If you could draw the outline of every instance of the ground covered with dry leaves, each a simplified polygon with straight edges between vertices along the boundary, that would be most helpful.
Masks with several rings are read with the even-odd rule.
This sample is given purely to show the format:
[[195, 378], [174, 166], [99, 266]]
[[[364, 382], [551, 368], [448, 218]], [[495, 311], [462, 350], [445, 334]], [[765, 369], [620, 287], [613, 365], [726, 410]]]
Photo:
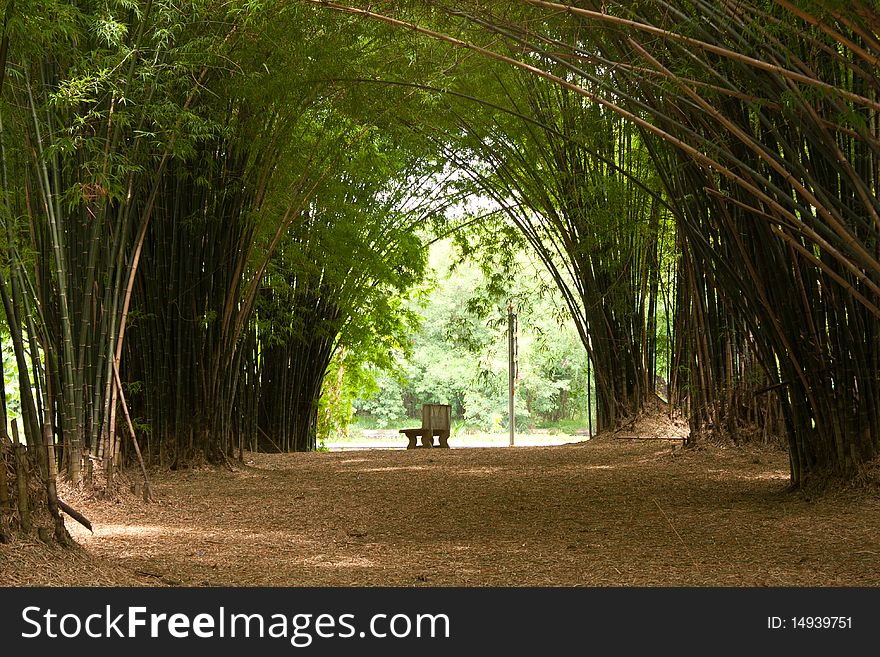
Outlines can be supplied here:
[[282, 455], [246, 454], [246, 464], [237, 468], [153, 472], [157, 501], [148, 505], [133, 496], [117, 502], [91, 501], [66, 491], [67, 500], [87, 515], [95, 525], [94, 536], [68, 518], [67, 525], [82, 548], [67, 549], [20, 542], [0, 547], [0, 583], [8, 585], [303, 586], [533, 586], [537, 585], [638, 586], [880, 586], [880, 494], [872, 487], [849, 488], [815, 498], [788, 490], [787, 454], [778, 450], [713, 447], [686, 451], [670, 440], [607, 440], [553, 447], [411, 450], [374, 450]]

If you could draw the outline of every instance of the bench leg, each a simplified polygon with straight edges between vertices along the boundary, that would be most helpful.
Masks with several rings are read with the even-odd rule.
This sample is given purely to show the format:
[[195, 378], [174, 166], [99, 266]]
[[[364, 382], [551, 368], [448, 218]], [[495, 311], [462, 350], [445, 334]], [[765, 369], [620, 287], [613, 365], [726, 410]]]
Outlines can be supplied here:
[[439, 443], [438, 447], [443, 448], [449, 448], [448, 441], [450, 431], [440, 431], [438, 433], [439, 439]]
[[415, 434], [407, 434], [408, 442], [406, 449], [415, 449], [417, 446], [417, 438]]
[[423, 433], [421, 436], [422, 448], [433, 448], [433, 435], [430, 433]]

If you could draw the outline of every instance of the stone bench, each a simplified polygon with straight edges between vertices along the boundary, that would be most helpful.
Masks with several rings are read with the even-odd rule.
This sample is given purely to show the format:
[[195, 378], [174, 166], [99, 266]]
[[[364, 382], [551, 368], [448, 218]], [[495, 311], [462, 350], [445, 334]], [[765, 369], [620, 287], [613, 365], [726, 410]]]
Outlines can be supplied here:
[[[422, 406], [422, 426], [418, 428], [402, 429], [398, 432], [406, 435], [408, 439], [407, 449], [413, 449], [418, 447], [429, 448], [434, 447], [434, 436], [438, 437], [439, 441], [438, 448], [449, 448], [448, 439], [450, 435], [450, 417], [451, 407], [447, 405], [432, 404]], [[421, 438], [421, 445], [417, 444]]]

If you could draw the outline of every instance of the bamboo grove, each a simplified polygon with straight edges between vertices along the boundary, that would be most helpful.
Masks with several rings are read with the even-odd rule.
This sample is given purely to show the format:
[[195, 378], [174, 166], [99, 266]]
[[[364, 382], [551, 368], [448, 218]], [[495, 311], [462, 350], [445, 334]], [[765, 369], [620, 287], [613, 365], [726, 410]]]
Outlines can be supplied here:
[[[376, 332], [392, 343], [404, 329], [406, 314], [397, 301], [421, 275], [424, 260], [414, 234], [425, 213], [407, 206], [407, 181], [424, 175], [436, 165], [407, 148], [390, 148], [388, 134], [352, 115], [343, 94], [325, 81], [338, 52], [350, 52], [342, 61], [386, 57], [380, 46], [356, 42], [358, 34], [336, 32], [337, 43], [328, 41], [322, 23], [291, 8], [282, 12], [219, 3], [95, 3], [35, 2], [10, 4], [7, 14], [2, 118], [4, 266], [0, 288], [19, 380], [22, 432], [32, 464], [46, 473], [47, 451], [69, 481], [109, 490], [122, 459], [138, 457], [142, 468], [154, 461], [174, 466], [197, 459], [222, 460], [278, 426], [298, 427], [296, 436], [264, 439], [291, 449], [315, 448], [315, 417], [327, 363], [346, 338], [352, 345]], [[278, 356], [283, 348], [300, 360], [280, 391], [275, 376], [285, 363]], [[308, 55], [321, 38], [329, 50], [321, 61]], [[3, 463], [12, 461], [13, 443], [4, 430]], [[361, 303], [372, 303], [376, 313], [357, 314]], [[292, 404], [293, 410], [275, 404], [275, 396]]]
[[[294, 0], [280, 3], [134, 0], [88, 1], [32, 0], [6, 3], [0, 66], [0, 156], [2, 171], [0, 295], [6, 321], [4, 348], [13, 355], [20, 394], [14, 409], [32, 464], [50, 481], [56, 467], [73, 483], [109, 487], [124, 459], [175, 466], [199, 458], [221, 461], [247, 449], [314, 450], [328, 371], [342, 378], [370, 360], [386, 367], [413, 320], [402, 303], [423, 277], [429, 228], [447, 230], [448, 208], [470, 195], [492, 199], [505, 226], [514, 226], [559, 286], [595, 373], [599, 429], [615, 430], [640, 414], [667, 382], [669, 406], [689, 416], [692, 442], [721, 434], [738, 440], [781, 432], [789, 445], [793, 484], [830, 474], [852, 476], [880, 447], [880, 87], [880, 15], [873, 3], [796, 0], [505, 1], [451, 0], [349, 2]], [[497, 249], [498, 224], [471, 222], [460, 232]], [[2, 423], [3, 461], [12, 464], [14, 445]]]

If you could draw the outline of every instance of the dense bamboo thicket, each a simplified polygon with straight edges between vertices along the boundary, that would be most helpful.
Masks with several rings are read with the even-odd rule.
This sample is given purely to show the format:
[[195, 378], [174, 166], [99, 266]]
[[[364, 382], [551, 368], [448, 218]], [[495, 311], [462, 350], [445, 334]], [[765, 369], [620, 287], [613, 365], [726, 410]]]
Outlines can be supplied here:
[[[201, 83], [209, 77], [217, 58], [228, 50], [229, 25], [206, 23], [200, 7], [177, 10], [147, 2], [139, 12], [120, 11], [122, 23], [111, 14], [93, 15], [94, 7], [54, 3], [25, 3], [9, 8], [6, 23], [6, 85], [3, 102], [4, 221], [8, 252], [8, 277], [0, 283], [19, 374], [24, 432], [31, 448], [46, 434], [59, 446], [58, 457], [66, 476], [75, 482], [92, 477], [94, 465], [113, 453], [116, 438], [112, 422], [119, 390], [113, 368], [118, 368], [133, 286], [145, 236], [158, 203], [164, 177], [172, 160], [185, 155], [188, 146], [210, 127], [210, 121], [193, 113]], [[185, 33], [181, 28], [184, 19], [200, 24], [198, 29]]]
[[[878, 445], [878, 283], [877, 93], [875, 42], [870, 36], [871, 15], [854, 6], [843, 16], [817, 2], [797, 7], [782, 2], [718, 7], [697, 4], [678, 7], [676, 14], [655, 13], [647, 6], [635, 17], [644, 36], [609, 34], [608, 50], [631, 66], [619, 81], [643, 102], [657, 138], [664, 139], [663, 150], [673, 156], [664, 176], [694, 268], [711, 282], [729, 320], [706, 334], [716, 340], [735, 331], [762, 365], [767, 384], [780, 403], [792, 457], [792, 478], [799, 483], [816, 473], [849, 472], [875, 455]], [[675, 137], [700, 153], [664, 148]], [[664, 40], [647, 48], [647, 25]], [[737, 361], [749, 356], [742, 348]]]
[[[265, 8], [233, 3], [199, 2], [176, 8], [148, 1], [74, 6], [60, 2], [18, 3], [7, 20], [0, 141], [2, 147], [4, 259], [0, 287], [19, 379], [21, 423], [32, 461], [48, 473], [43, 437], [58, 447], [52, 459], [72, 482], [110, 488], [122, 457], [172, 464], [203, 458], [222, 460], [243, 444], [240, 399], [249, 393], [245, 362], [256, 346], [259, 362], [271, 360], [272, 341], [253, 342], [261, 291], [304, 264], [275, 255], [290, 238], [326, 242], [313, 256], [335, 252], [334, 268], [353, 246], [344, 242], [328, 246], [324, 222], [336, 221], [340, 208], [331, 208], [315, 222], [307, 219], [318, 195], [357, 177], [349, 151], [377, 144], [370, 123], [350, 114], [344, 92], [330, 83], [333, 67], [374, 58], [389, 65], [384, 45], [356, 39], [365, 31], [338, 24], [330, 41], [326, 24], [294, 7]], [[411, 171], [402, 153], [383, 161], [359, 162], [372, 187], [357, 198], [333, 197], [335, 204], [372, 203], [357, 219], [381, 238], [387, 207], [371, 199]], [[296, 317], [316, 299], [344, 320], [362, 299], [354, 294], [329, 302], [323, 290], [337, 291], [335, 279], [293, 299], [287, 311]], [[326, 363], [339, 343], [333, 336], [313, 359], [296, 347], [303, 360], [291, 381], [306, 377], [310, 396], [320, 393]], [[399, 253], [391, 246], [409, 241], [412, 230], [369, 261], [358, 284], [381, 290]], [[303, 327], [305, 344], [324, 331], [320, 322]], [[303, 450], [315, 445], [313, 434], [289, 444]], [[405, 272], [418, 271], [419, 257], [406, 257]], [[307, 415], [281, 416], [296, 428]], [[321, 57], [310, 56], [319, 40], [326, 47]], [[259, 335], [276, 334], [279, 327], [263, 325]]]

